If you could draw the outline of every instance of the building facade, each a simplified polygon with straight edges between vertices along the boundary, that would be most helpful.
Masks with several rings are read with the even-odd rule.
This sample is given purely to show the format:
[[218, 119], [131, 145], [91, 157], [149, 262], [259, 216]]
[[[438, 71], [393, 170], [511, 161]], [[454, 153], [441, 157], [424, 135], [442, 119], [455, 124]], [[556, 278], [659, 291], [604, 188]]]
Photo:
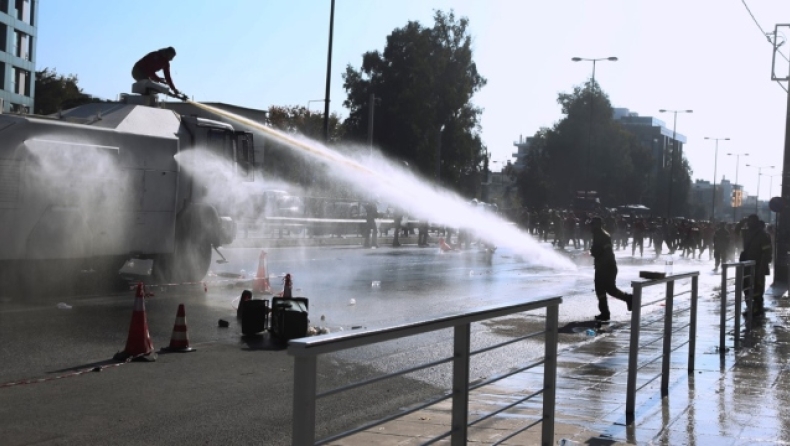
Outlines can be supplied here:
[[34, 100], [35, 66], [37, 31], [36, 25], [38, 12], [38, 0], [0, 0], [0, 103], [3, 112], [33, 113]]
[[640, 116], [626, 108], [614, 108], [613, 113], [613, 118], [621, 124], [626, 130], [635, 135], [643, 146], [650, 148], [653, 160], [655, 161], [654, 173], [658, 172], [659, 168], [666, 166], [670, 159], [673, 144], [677, 148], [676, 157], [682, 157], [684, 145], [687, 140], [685, 136], [667, 127], [663, 121], [649, 116]]
[[514, 164], [514, 168], [518, 171], [520, 171], [526, 168], [526, 158], [530, 151], [530, 147], [533, 139], [532, 137], [523, 138], [523, 136], [520, 136], [519, 141], [512, 143], [517, 148], [517, 152], [512, 154], [512, 156], [517, 159]]

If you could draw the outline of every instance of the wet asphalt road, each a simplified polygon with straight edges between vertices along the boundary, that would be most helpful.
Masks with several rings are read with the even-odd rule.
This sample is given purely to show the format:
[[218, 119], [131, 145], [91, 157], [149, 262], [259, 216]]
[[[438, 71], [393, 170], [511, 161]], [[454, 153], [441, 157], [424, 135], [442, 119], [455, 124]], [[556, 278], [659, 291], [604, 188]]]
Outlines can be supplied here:
[[[437, 249], [412, 247], [369, 249], [357, 247], [331, 248], [267, 249], [269, 273], [275, 291], [281, 286], [277, 278], [287, 272], [294, 277], [294, 295], [309, 297], [311, 325], [323, 325], [334, 331], [377, 327], [459, 312], [472, 307], [558, 295], [565, 296], [560, 311], [561, 324], [590, 320], [597, 312], [592, 290], [593, 269], [585, 252], [572, 253], [581, 267], [574, 271], [558, 271], [531, 264], [501, 248], [492, 255], [475, 251], [440, 253]], [[51, 398], [112, 392], [105, 382], [78, 377], [56, 381], [52, 378], [110, 363], [111, 356], [125, 346], [134, 295], [133, 291], [67, 297], [55, 294], [28, 299], [24, 296], [0, 297], [0, 384], [43, 378], [51, 381], [0, 390], [0, 413], [13, 421], [9, 409], [27, 400], [31, 415], [59, 419], [65, 410], [80, 413], [67, 399], [55, 404]], [[204, 361], [210, 355], [218, 355], [217, 366], [204, 365], [176, 383], [157, 381], [160, 390], [170, 385], [195, 386], [196, 392], [209, 394], [219, 407], [233, 407], [232, 391], [200, 386], [194, 382], [216, 377], [222, 382], [238, 370], [248, 370], [252, 377], [263, 367], [269, 371], [258, 384], [277, 396], [278, 406], [290, 407], [290, 375], [270, 376], [270, 368], [285, 373], [293, 360], [279, 347], [264, 342], [242, 340], [232, 304], [248, 283], [227, 277], [232, 274], [253, 273], [257, 268], [260, 249], [223, 249], [229, 264], [214, 264], [206, 285], [152, 286], [155, 295], [146, 302], [149, 330], [156, 349], [168, 345], [178, 304], [186, 304], [189, 341], [199, 349], [195, 361]], [[328, 360], [326, 384], [358, 374], [396, 369], [413, 360], [450, 354], [452, 333], [444, 331], [416, 338], [338, 354]], [[515, 316], [473, 326], [473, 346], [485, 346], [513, 334], [540, 330], [543, 324], [542, 313]], [[541, 339], [484, 355], [472, 363], [472, 379], [482, 378], [525, 362], [526, 358], [542, 355]], [[632, 259], [625, 251], [619, 251], [620, 267], [619, 286], [626, 288], [642, 269], [663, 270], [663, 261]], [[125, 375], [132, 381], [141, 380], [150, 371], [192, 360], [162, 355], [160, 361], [148, 369], [135, 364], [105, 371], [109, 381]], [[447, 385], [449, 370], [440, 368], [416, 375], [411, 385], [429, 394], [434, 385]], [[191, 413], [174, 400], [158, 408], [166, 413]], [[611, 301], [613, 319], [626, 320], [624, 304]], [[23, 433], [31, 431], [16, 424], [21, 444], [50, 437], [26, 437]], [[565, 344], [585, 341], [583, 333], [563, 336]], [[288, 431], [289, 423], [278, 417], [268, 420], [280, 430]], [[690, 261], [691, 269], [708, 270], [707, 261]], [[230, 328], [218, 328], [218, 319], [230, 320]], [[235, 380], [231, 387], [241, 394], [246, 391]], [[179, 438], [171, 438], [161, 444], [179, 444]], [[156, 399], [157, 387], [144, 391]], [[262, 355], [259, 364], [250, 352]], [[199, 412], [203, 414], [216, 411], [209, 407]], [[62, 301], [72, 308], [56, 308]], [[11, 427], [0, 422], [0, 432]]]
[[[281, 291], [283, 274], [292, 273], [295, 295], [309, 297], [311, 325], [322, 325], [333, 331], [387, 326], [504, 302], [560, 295], [565, 297], [560, 309], [560, 324], [591, 319], [597, 312], [592, 286], [593, 271], [589, 256], [580, 250], [571, 253], [580, 267], [574, 271], [559, 271], [532, 264], [502, 248], [491, 254], [475, 251], [441, 253], [438, 249], [413, 247], [366, 249], [359, 247], [283, 248], [267, 250], [270, 280], [275, 292]], [[124, 347], [134, 299], [134, 291], [126, 290], [96, 295], [66, 296], [55, 293], [45, 296], [0, 296], [0, 337], [2, 341], [0, 383], [35, 377], [53, 371], [104, 360]], [[201, 285], [151, 286], [155, 296], [147, 301], [147, 315], [154, 346], [169, 344], [178, 303], [185, 303], [190, 341], [194, 343], [219, 342], [234, 344], [239, 343], [239, 328], [235, 318], [235, 301], [249, 282], [227, 277], [234, 274], [255, 275], [260, 249], [222, 249], [229, 264], [212, 263], [205, 292]], [[654, 261], [652, 257], [632, 258], [629, 251], [617, 251], [620, 269], [617, 285], [626, 290], [642, 269], [663, 270], [663, 261]], [[496, 336], [524, 323], [539, 330], [543, 319], [540, 313], [477, 326], [477, 333]], [[610, 300], [613, 320], [625, 320], [628, 315], [622, 302]], [[693, 261], [689, 268], [708, 270], [706, 255], [704, 261]], [[216, 325], [219, 318], [231, 322], [231, 329], [221, 329]], [[528, 346], [518, 356], [529, 356], [534, 350]], [[58, 302], [72, 306], [67, 310], [57, 309]], [[88, 275], [78, 280], [92, 280]], [[429, 346], [434, 343], [417, 340]], [[446, 341], [449, 332], [441, 335]]]

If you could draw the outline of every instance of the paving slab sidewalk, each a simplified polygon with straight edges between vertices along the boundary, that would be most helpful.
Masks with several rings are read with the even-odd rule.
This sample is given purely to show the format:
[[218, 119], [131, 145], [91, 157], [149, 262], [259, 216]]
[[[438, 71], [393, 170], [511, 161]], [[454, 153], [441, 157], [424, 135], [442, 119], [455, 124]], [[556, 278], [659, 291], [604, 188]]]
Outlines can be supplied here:
[[[777, 286], [766, 291], [766, 316], [755, 321], [753, 330], [741, 332], [742, 346], [735, 351], [732, 321], [728, 321], [727, 346], [723, 355], [718, 351], [720, 302], [718, 288], [710, 278], [700, 284], [695, 369], [691, 374], [688, 369], [688, 328], [682, 329], [684, 315], [688, 321], [688, 301], [676, 304], [675, 328], [668, 397], [660, 398], [660, 378], [647, 382], [661, 370], [661, 359], [639, 370], [637, 386], [645, 386], [637, 392], [635, 422], [626, 425], [625, 410], [630, 324], [621, 324], [587, 342], [560, 352], [558, 359], [556, 418], [553, 444], [569, 445], [790, 445], [790, 325], [790, 304], [785, 287]], [[447, 401], [330, 444], [338, 446], [379, 445], [419, 445], [450, 430], [451, 408]], [[538, 397], [470, 427], [468, 440], [471, 444], [540, 445], [540, 423], [504, 441], [511, 433], [539, 420], [542, 402]], [[542, 388], [542, 368], [521, 373], [470, 393], [469, 417], [470, 422]], [[640, 365], [661, 355], [663, 320], [661, 312], [644, 315], [640, 339]], [[450, 444], [449, 438], [432, 444]]]

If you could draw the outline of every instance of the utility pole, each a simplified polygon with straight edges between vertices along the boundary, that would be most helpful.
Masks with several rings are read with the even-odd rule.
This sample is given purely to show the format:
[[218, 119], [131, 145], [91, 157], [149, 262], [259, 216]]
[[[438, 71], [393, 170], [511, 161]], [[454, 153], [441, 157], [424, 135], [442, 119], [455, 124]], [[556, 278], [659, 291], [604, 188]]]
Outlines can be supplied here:
[[372, 92], [369, 96], [369, 105], [368, 128], [368, 142], [370, 150], [370, 154], [372, 155], [373, 147], [373, 140], [374, 118], [374, 113], [376, 97]]
[[790, 29], [790, 24], [777, 24], [775, 28], [772, 41], [774, 48], [772, 64], [772, 73], [771, 80], [778, 82], [787, 82], [787, 103], [783, 160], [782, 170], [781, 195], [784, 202], [783, 210], [778, 216], [778, 221], [776, 229], [776, 259], [774, 263], [774, 282], [788, 284], [788, 262], [790, 247], [790, 221], [788, 203], [790, 199], [790, 181], [784, 181], [790, 173], [790, 70], [785, 71], [786, 74], [777, 74], [777, 55], [781, 44], [777, 38], [780, 33], [778, 28]]
[[787, 103], [784, 154], [781, 188], [781, 196], [784, 201], [784, 208], [778, 219], [777, 230], [777, 256], [774, 266], [774, 277], [776, 282], [788, 283], [788, 251], [790, 251], [790, 218], [787, 217], [790, 210], [788, 203], [790, 200], [790, 181], [785, 181], [785, 179], [790, 172], [790, 90], [787, 94]]
[[329, 29], [328, 52], [327, 64], [325, 97], [324, 120], [323, 126], [325, 143], [329, 143], [329, 120], [330, 98], [331, 73], [332, 61], [333, 31], [335, 0], [331, 0], [330, 25]]

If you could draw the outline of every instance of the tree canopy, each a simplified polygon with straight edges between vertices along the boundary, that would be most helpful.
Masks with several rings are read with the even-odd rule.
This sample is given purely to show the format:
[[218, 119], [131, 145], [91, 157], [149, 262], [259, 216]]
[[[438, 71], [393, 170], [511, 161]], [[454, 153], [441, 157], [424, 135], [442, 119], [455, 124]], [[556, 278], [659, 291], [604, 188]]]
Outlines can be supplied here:
[[[321, 175], [322, 167], [319, 163], [295, 153], [293, 148], [282, 144], [272, 142], [267, 144], [264, 168], [265, 173], [293, 184], [297, 184], [307, 188], [321, 189], [325, 192], [333, 189], [333, 182]], [[268, 108], [267, 123], [274, 128], [292, 134], [299, 134], [318, 141], [323, 140], [323, 113], [314, 112], [303, 106], [272, 106]], [[330, 141], [337, 141], [343, 139], [343, 129], [339, 116], [335, 113], [331, 113], [329, 119]]]
[[[613, 118], [613, 109], [607, 96], [596, 83], [587, 82], [584, 86], [578, 86], [570, 93], [559, 93], [558, 100], [564, 117], [552, 127], [541, 129], [532, 138], [525, 169], [519, 175], [518, 182], [522, 203], [529, 207], [567, 207], [577, 191], [591, 190], [597, 192], [605, 207], [639, 203], [648, 205], [659, 214], [665, 209], [671, 163], [664, 167], [655, 165], [650, 150]], [[687, 211], [687, 196], [690, 186], [690, 171], [687, 162], [679, 155], [680, 163], [673, 176], [673, 215]]]
[[349, 109], [349, 115], [344, 124], [350, 140], [365, 141], [368, 135], [370, 99], [374, 95], [373, 143], [387, 155], [408, 162], [424, 175], [431, 178], [439, 176], [441, 183], [470, 195], [478, 193], [485, 155], [485, 149], [479, 134], [481, 130], [479, 120], [482, 110], [471, 103], [472, 96], [486, 84], [486, 79], [479, 74], [473, 60], [472, 39], [468, 32], [469, 21], [465, 18], [456, 18], [453, 12], [447, 13], [437, 11], [434, 15], [434, 26], [428, 29], [417, 22], [410, 22], [389, 34], [384, 52], [372, 51], [364, 54], [361, 68], [356, 71], [350, 64], [343, 75], [347, 98], [343, 105]]
[[88, 103], [102, 101], [84, 92], [78, 85], [78, 77], [73, 74], [65, 75], [59, 74], [53, 69], [45, 68], [40, 71], [36, 71], [35, 84], [34, 113], [43, 115], [54, 114], [60, 110], [64, 110], [72, 108]]

